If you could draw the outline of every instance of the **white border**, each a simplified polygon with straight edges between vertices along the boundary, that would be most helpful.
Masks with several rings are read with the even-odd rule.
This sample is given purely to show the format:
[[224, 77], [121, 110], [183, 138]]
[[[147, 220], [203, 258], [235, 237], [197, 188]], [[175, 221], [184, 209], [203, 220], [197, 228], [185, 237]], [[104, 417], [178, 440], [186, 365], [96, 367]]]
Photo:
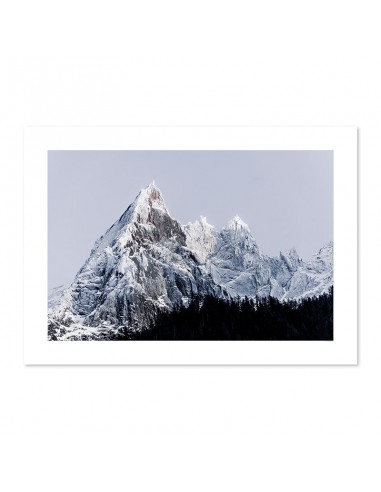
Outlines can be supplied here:
[[[357, 129], [352, 127], [34, 127], [25, 129], [24, 136], [24, 364], [203, 364], [260, 365], [264, 364], [289, 365], [302, 364], [357, 364]], [[48, 150], [334, 150], [334, 271], [335, 283], [334, 306], [334, 342], [223, 341], [209, 342], [196, 341], [188, 342], [163, 341], [125, 342], [47, 342], [47, 154]]]

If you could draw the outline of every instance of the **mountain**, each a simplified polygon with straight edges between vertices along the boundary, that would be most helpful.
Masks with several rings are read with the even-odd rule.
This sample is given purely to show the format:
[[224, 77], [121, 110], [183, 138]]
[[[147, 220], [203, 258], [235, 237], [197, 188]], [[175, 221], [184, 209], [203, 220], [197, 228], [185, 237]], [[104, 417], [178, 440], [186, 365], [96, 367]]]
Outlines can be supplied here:
[[53, 340], [108, 339], [127, 328], [133, 332], [139, 332], [150, 325], [160, 312], [173, 310], [177, 306], [187, 306], [195, 295], [199, 297], [211, 296], [222, 299], [236, 299], [272, 296], [280, 300], [301, 299], [310, 296], [317, 296], [328, 291], [333, 282], [333, 243], [324, 247], [307, 262], [303, 262], [294, 249], [275, 257], [267, 256], [261, 252], [248, 227], [237, 215], [219, 232], [202, 217], [194, 223], [182, 225], [168, 213], [162, 194], [155, 184], [151, 183], [147, 188], [143, 189], [119, 219], [96, 242], [88, 258], [68, 289], [57, 288], [49, 296], [49, 338]]

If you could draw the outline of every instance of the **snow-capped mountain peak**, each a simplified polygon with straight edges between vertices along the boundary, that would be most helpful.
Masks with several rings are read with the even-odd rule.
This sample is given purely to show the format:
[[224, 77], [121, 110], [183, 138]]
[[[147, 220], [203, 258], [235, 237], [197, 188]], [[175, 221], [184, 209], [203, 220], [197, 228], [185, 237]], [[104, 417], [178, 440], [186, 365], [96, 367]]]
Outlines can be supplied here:
[[316, 254], [312, 256], [306, 264], [306, 269], [313, 270], [318, 272], [322, 272], [333, 268], [333, 242], [329, 242], [322, 247]]
[[153, 209], [169, 215], [167, 208], [160, 190], [153, 181], [150, 185], [142, 189], [135, 199], [132, 205], [133, 214], [131, 218], [139, 222], [150, 222], [152, 218], [151, 215]]
[[250, 232], [250, 229], [248, 225], [237, 215], [236, 215], [227, 223], [227, 227], [226, 225], [225, 229], [240, 230], [240, 229]]
[[197, 220], [184, 226], [170, 216], [160, 189], [153, 183], [143, 188], [121, 217], [98, 239], [87, 260], [68, 289], [55, 289], [50, 296], [49, 326], [51, 339], [102, 339], [102, 332], [115, 332], [126, 327], [138, 331], [147, 327], [161, 310], [171, 310], [180, 305], [187, 305], [194, 295], [222, 298], [240, 298], [272, 295], [280, 299], [298, 299], [308, 296], [319, 295], [328, 291], [333, 282], [333, 243], [328, 243], [306, 263], [302, 261], [294, 248], [278, 257], [265, 256], [261, 252], [246, 223], [237, 215], [219, 232], [202, 216]]
[[301, 264], [301, 260], [294, 246], [290, 250], [285, 253], [280, 252], [280, 257], [282, 261], [286, 264], [288, 269], [291, 271], [293, 271]]
[[214, 228], [215, 227], [210, 224], [209, 224], [206, 217], [201, 215], [199, 220], [198, 221], [203, 227], [212, 228]]
[[139, 224], [150, 226], [156, 221], [157, 222], [163, 217], [170, 216], [165, 204], [162, 194], [153, 181], [151, 184], [141, 190], [132, 203], [128, 207], [122, 215], [96, 242], [89, 258], [88, 261], [97, 254], [101, 254], [107, 246], [113, 245], [116, 240], [124, 241], [125, 235], [129, 236], [132, 228]]
[[208, 223], [206, 217], [202, 216], [193, 223], [189, 223], [183, 227], [187, 240], [187, 245], [192, 252], [193, 252], [200, 263], [204, 263], [208, 255], [212, 253], [217, 243], [217, 233], [214, 227]]
[[195, 228], [202, 229], [210, 230], [215, 229], [214, 226], [209, 223], [208, 222], [206, 217], [201, 215], [199, 219], [197, 219], [193, 222], [188, 222], [188, 223], [185, 227], [191, 226]]

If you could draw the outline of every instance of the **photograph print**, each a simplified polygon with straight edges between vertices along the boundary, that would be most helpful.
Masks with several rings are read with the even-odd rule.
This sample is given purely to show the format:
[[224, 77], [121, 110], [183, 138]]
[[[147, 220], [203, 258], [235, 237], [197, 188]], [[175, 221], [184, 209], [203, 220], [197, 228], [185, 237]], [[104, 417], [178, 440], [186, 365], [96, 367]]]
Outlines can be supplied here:
[[320, 150], [161, 151], [84, 151], [57, 150], [48, 152], [48, 307], [47, 336], [49, 341], [260, 341], [334, 341], [333, 304], [333, 152]]

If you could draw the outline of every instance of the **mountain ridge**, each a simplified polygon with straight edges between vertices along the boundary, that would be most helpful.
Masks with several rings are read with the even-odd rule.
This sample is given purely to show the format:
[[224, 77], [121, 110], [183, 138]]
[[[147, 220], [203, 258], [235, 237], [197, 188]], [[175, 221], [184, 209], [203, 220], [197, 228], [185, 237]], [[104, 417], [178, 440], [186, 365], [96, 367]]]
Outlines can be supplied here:
[[173, 309], [179, 305], [187, 305], [193, 295], [203, 296], [210, 295], [223, 299], [233, 299], [272, 296], [280, 300], [299, 299], [309, 296], [317, 296], [328, 291], [333, 282], [333, 243], [323, 247], [307, 262], [302, 261], [294, 248], [276, 257], [265, 255], [261, 252], [248, 227], [237, 215], [219, 232], [202, 217], [193, 223], [183, 225], [170, 215], [160, 189], [153, 182], [147, 187], [142, 189], [133, 202], [120, 217], [96, 242], [87, 259], [70, 286], [56, 291], [48, 313], [50, 339], [78, 339], [82, 337], [102, 339], [103, 334], [127, 326], [133, 330], [142, 330], [152, 322], [160, 311]]

